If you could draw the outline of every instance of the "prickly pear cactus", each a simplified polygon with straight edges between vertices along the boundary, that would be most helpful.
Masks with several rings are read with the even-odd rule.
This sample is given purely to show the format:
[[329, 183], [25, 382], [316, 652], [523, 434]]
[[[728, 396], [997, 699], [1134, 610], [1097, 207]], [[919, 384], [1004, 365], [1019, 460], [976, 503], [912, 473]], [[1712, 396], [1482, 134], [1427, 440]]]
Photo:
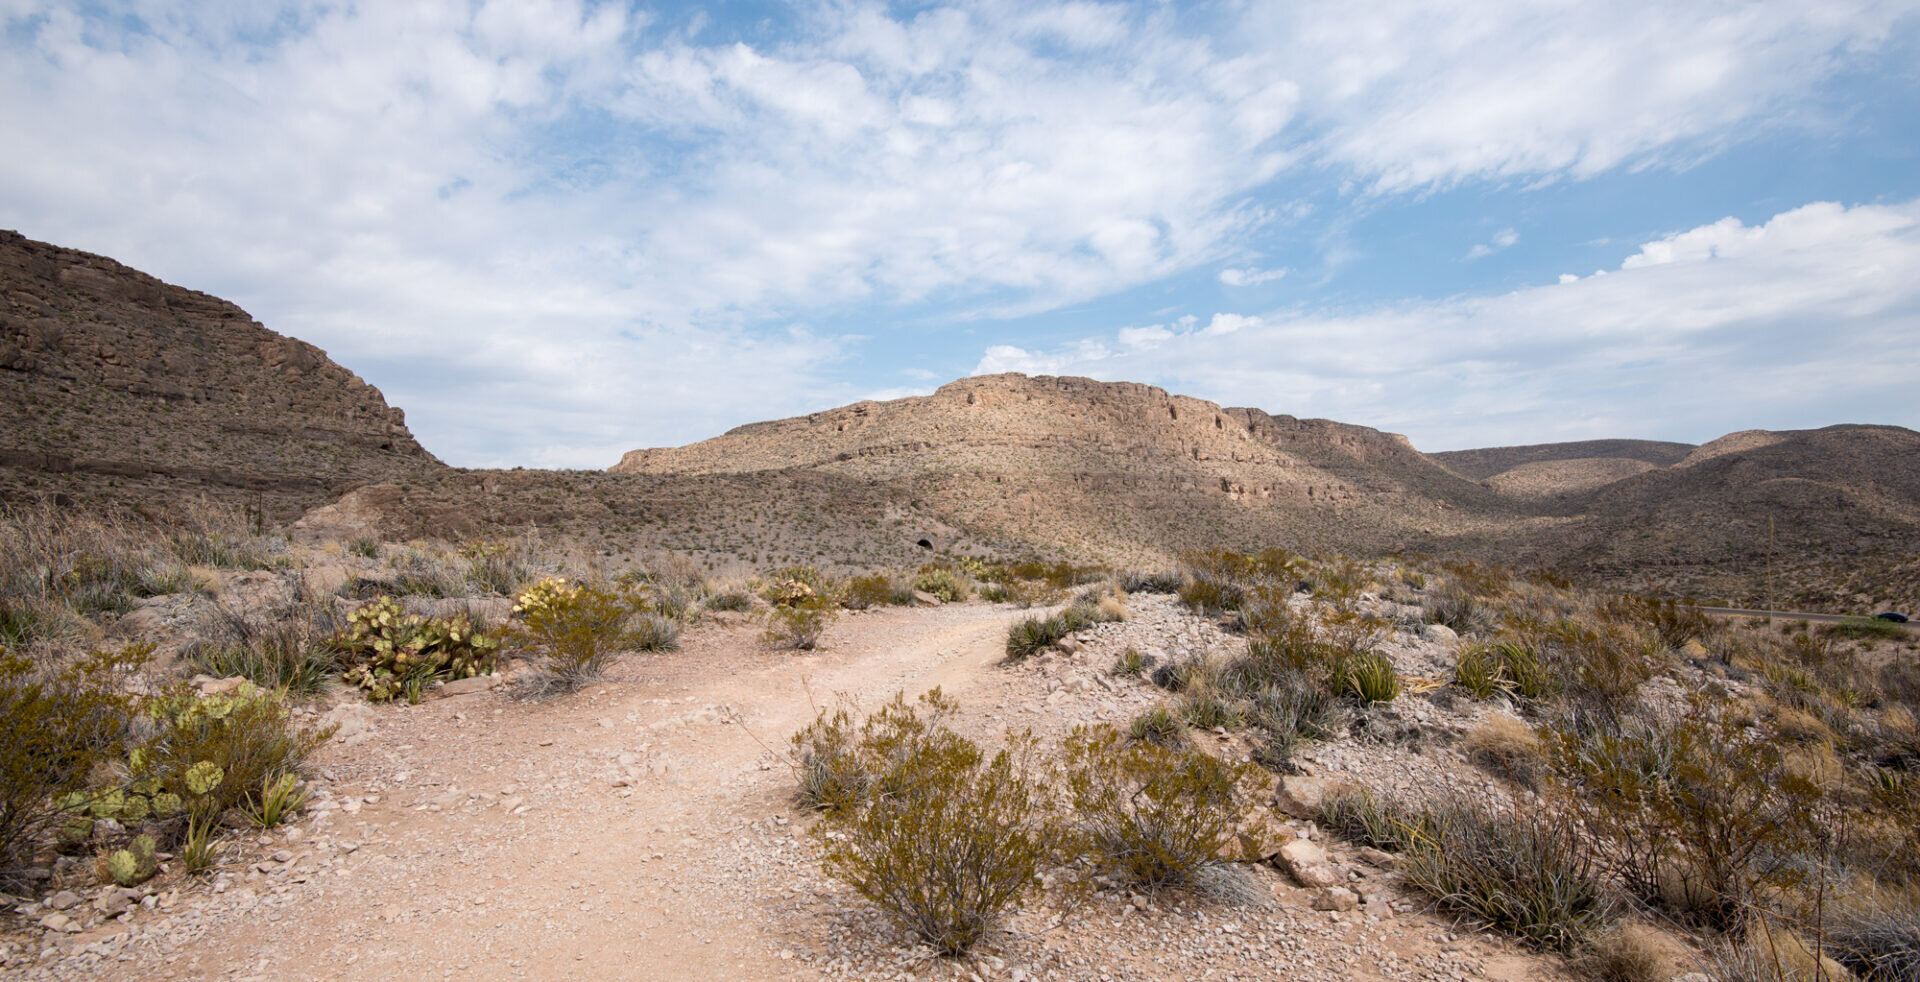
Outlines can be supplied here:
[[180, 795], [169, 792], [160, 792], [151, 798], [151, 807], [155, 817], [164, 820], [179, 814], [184, 809], [184, 802]]
[[189, 768], [184, 777], [189, 792], [197, 796], [205, 795], [218, 787], [224, 779], [224, 771], [212, 761], [199, 761]]
[[498, 653], [498, 641], [476, 631], [465, 613], [446, 619], [405, 614], [396, 600], [383, 596], [348, 614], [349, 628], [333, 642], [356, 661], [345, 672], [346, 680], [366, 690], [370, 700], [386, 701], [431, 678], [465, 678], [491, 671]]
[[115, 883], [123, 887], [131, 887], [151, 877], [157, 871], [157, 861], [155, 857], [156, 843], [150, 835], [140, 835], [135, 838], [128, 848], [116, 851], [108, 857], [107, 868], [109, 875]]
[[529, 620], [539, 617], [552, 615], [578, 601], [580, 587], [569, 587], [565, 578], [547, 577], [528, 588], [518, 596], [512, 610], [513, 615]]

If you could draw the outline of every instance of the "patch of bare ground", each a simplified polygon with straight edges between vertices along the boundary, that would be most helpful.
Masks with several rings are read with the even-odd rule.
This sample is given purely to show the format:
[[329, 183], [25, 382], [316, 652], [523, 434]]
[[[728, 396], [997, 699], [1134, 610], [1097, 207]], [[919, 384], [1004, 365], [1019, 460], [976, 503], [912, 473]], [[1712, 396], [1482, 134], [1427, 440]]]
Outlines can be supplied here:
[[[1070, 903], [1062, 891], [1038, 891], [986, 947], [963, 961], [932, 958], [842, 885], [824, 877], [779, 751], [820, 706], [845, 693], [871, 708], [893, 694], [939, 687], [962, 703], [955, 727], [980, 740], [1025, 727], [1052, 743], [1078, 721], [1124, 721], [1161, 697], [1144, 678], [1111, 675], [1113, 659], [1129, 646], [1170, 658], [1229, 652], [1239, 640], [1159, 596], [1135, 595], [1130, 620], [1089, 627], [1056, 652], [1011, 667], [1000, 663], [1007, 624], [1024, 612], [980, 603], [844, 615], [815, 654], [769, 652], [752, 625], [726, 615], [690, 629], [679, 652], [625, 656], [602, 682], [559, 700], [516, 703], [493, 689], [406, 706], [341, 710], [357, 720], [319, 758], [322, 794], [297, 827], [257, 838], [210, 883], [163, 877], [151, 897], [117, 918], [83, 914], [79, 933], [34, 932], [14, 937], [10, 974], [23, 979], [379, 979], [876, 978], [989, 979], [1561, 979], [1560, 963], [1436, 917], [1396, 888], [1392, 875], [1298, 820], [1291, 831], [1318, 839], [1360, 904], [1347, 912], [1314, 910], [1313, 897], [1267, 865], [1236, 866], [1211, 894], [1171, 893], [1149, 899], [1112, 886]], [[1318, 774], [1377, 784], [1486, 781], [1446, 744], [1472, 720], [1408, 696], [1397, 707], [1400, 739], [1321, 744], [1301, 759]], [[1446, 661], [1438, 643], [1398, 634], [1391, 651], [1409, 676]], [[1223, 754], [1245, 752], [1231, 737], [1207, 736]]]

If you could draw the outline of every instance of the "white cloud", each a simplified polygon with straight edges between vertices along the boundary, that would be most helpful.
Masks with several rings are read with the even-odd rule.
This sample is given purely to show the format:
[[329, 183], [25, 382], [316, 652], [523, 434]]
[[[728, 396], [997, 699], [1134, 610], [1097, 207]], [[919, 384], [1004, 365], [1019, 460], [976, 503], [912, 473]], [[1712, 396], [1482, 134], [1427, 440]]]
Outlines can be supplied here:
[[1508, 228], [1497, 232], [1489, 243], [1476, 244], [1468, 252], [1465, 257], [1470, 260], [1484, 257], [1509, 248], [1519, 241], [1519, 235], [1515, 230]]
[[1234, 268], [1222, 269], [1218, 275], [1218, 281], [1227, 286], [1238, 287], [1254, 286], [1280, 279], [1287, 275], [1288, 271], [1285, 267], [1268, 270], [1263, 270], [1249, 267], [1244, 269]]
[[1614, 271], [1495, 296], [1409, 302], [1338, 316], [1216, 314], [1208, 329], [1181, 333], [1146, 352], [1082, 341], [1051, 351], [1020, 351], [981, 361], [1005, 369], [1143, 381], [1226, 403], [1367, 424], [1408, 434], [1425, 450], [1604, 437], [1648, 437], [1700, 441], [1748, 427], [1791, 428], [1860, 421], [1920, 425], [1920, 404], [1910, 397], [1920, 349], [1920, 200], [1896, 205], [1809, 204], [1750, 229], [1730, 219], [1648, 243]]
[[1302, 115], [1325, 130], [1315, 149], [1323, 159], [1357, 169], [1379, 191], [1402, 191], [1478, 178], [1590, 176], [1615, 167], [1689, 156], [1745, 134], [1733, 124], [1820, 126], [1823, 121], [1807, 113], [1806, 93], [1857, 54], [1881, 45], [1915, 8], [1909, 0], [1840, 0], [1828, 3], [1661, 3], [1572, 4], [1514, 0], [1374, 5], [1361, 17], [1339, 0], [1310, 0], [1300, 3], [1255, 5], [1241, 34], [1248, 45], [1271, 50], [1301, 82]]
[[[0, 0], [0, 223], [237, 300], [273, 328], [309, 339], [385, 389], [429, 447], [455, 463], [611, 464], [621, 448], [698, 438], [733, 423], [799, 411], [874, 387], [829, 381], [858, 352], [855, 338], [789, 334], [791, 320], [846, 324], [854, 307], [934, 306], [947, 321], [1044, 311], [1257, 253], [1248, 234], [1305, 218], [1312, 204], [1263, 193], [1321, 170], [1383, 193], [1479, 179], [1580, 177], [1736, 138], [1753, 120], [1794, 119], [1817, 84], [1884, 40], [1908, 3], [1689, 5], [1388, 4], [1360, 17], [1333, 1], [1227, 7], [1201, 18], [1156, 5], [982, 3], [902, 12], [864, 1], [792, 8], [799, 27], [781, 42], [741, 45], [713, 23], [663, 27], [623, 4], [554, 0], [341, 4], [119, 0], [100, 6]], [[1006, 345], [1007, 365], [1118, 357], [1217, 338], [1231, 321], [1038, 354]], [[1231, 268], [1217, 274], [1227, 287], [1269, 283], [1285, 269]], [[1239, 323], [1234, 343], [1277, 326]]]

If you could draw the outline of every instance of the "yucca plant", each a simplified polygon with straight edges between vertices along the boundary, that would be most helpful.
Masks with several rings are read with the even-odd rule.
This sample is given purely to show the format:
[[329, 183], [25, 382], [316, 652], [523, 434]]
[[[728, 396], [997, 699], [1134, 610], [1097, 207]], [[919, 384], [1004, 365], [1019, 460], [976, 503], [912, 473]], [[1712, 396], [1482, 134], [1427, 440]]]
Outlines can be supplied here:
[[1380, 652], [1367, 652], [1350, 658], [1343, 674], [1346, 691], [1366, 704], [1392, 701], [1401, 693], [1403, 686], [1400, 678], [1390, 658]]

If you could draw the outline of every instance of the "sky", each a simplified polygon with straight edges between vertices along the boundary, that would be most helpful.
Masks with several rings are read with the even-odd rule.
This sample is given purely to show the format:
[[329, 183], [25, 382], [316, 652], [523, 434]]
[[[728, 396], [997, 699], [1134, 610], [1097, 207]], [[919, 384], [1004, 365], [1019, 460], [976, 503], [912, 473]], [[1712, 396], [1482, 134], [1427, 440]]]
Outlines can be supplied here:
[[1879, 422], [1920, 428], [1920, 3], [1510, 0], [1439, 2], [999, 3], [719, 2], [684, 6], [579, 0], [71, 2], [0, 0], [0, 228], [95, 253], [239, 304], [271, 329], [312, 342], [383, 391], [427, 448], [453, 465], [602, 468], [630, 449], [695, 442], [747, 422], [920, 393], [966, 375], [1008, 371], [1145, 382], [1206, 400], [1403, 432], [1423, 451], [1617, 437], [1703, 442], [1733, 431]]

